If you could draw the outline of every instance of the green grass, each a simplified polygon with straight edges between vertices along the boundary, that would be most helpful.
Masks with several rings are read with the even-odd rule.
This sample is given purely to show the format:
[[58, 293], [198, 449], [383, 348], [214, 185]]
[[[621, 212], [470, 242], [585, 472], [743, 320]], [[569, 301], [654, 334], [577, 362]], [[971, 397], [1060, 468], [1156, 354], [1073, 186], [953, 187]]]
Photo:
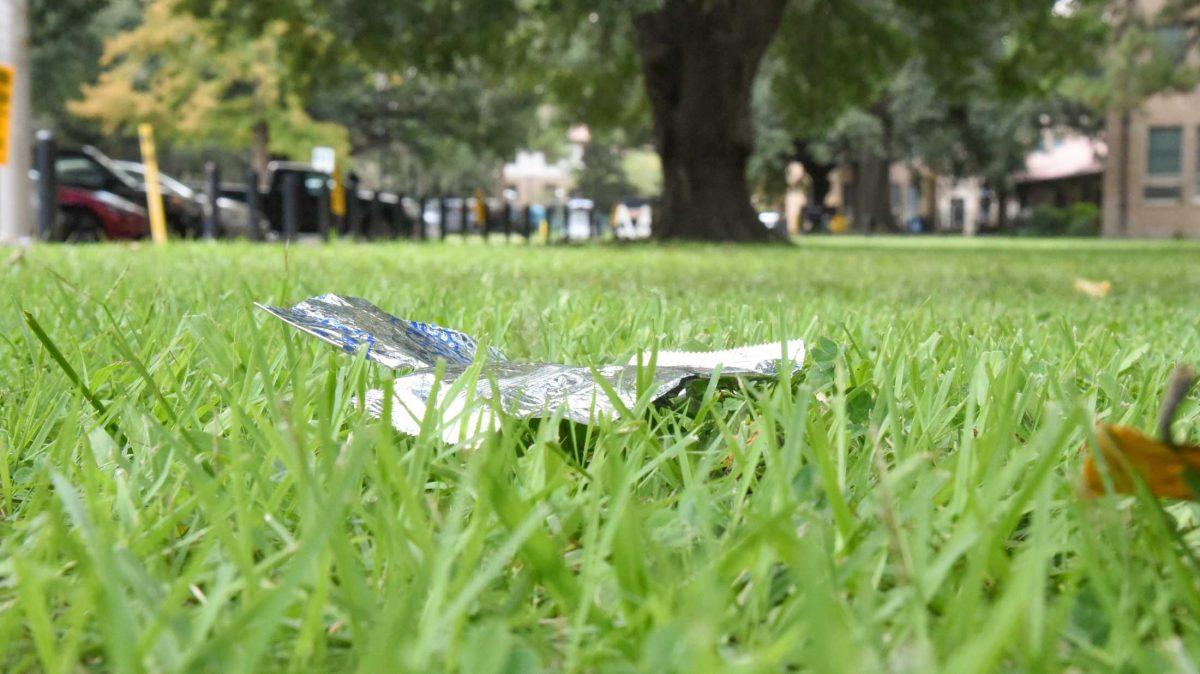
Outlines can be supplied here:
[[[1162, 386], [1175, 360], [1200, 361], [1200, 246], [1164, 243], [840, 239], [806, 241], [794, 249], [485, 247], [481, 244], [296, 247], [229, 245], [38, 247], [0, 270], [0, 671], [603, 671], [1159, 671], [1197, 667], [1200, 642], [1197, 506], [1132, 498], [1078, 499], [1079, 452], [1096, 417], [1152, 429]], [[550, 426], [511, 422], [472, 452], [403, 437], [350, 407], [350, 397], [391, 377], [379, 367], [350, 358], [253, 310], [252, 301], [290, 303], [325, 291], [364, 296], [392, 313], [463, 329], [521, 358], [590, 363], [624, 360], [641, 348], [712, 349], [801, 335], [811, 344], [804, 372], [790, 384], [706, 391], [689, 408], [653, 409], [592, 428], [580, 447]], [[20, 317], [28, 310], [106, 413], [98, 413]], [[1071, 292], [1075, 277], [1112, 280], [1113, 295], [1097, 302]], [[1178, 431], [1195, 437], [1200, 415], [1194, 397], [1184, 404]]]

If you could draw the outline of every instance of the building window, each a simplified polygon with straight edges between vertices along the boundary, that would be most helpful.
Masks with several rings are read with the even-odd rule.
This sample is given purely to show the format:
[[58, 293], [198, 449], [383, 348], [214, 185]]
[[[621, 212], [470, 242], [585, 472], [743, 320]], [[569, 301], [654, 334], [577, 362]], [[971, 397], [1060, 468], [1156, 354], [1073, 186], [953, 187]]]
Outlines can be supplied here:
[[962, 229], [965, 225], [965, 200], [961, 198], [953, 198], [950, 203], [951, 209], [951, 220], [952, 226], [956, 229]]
[[1160, 201], [1177, 201], [1180, 197], [1181, 192], [1179, 186], [1159, 185], [1147, 185], [1144, 190], [1144, 195], [1147, 200]]
[[1178, 201], [1182, 193], [1182, 160], [1183, 138], [1182, 127], [1151, 127], [1148, 134], [1146, 179], [1143, 191], [1144, 198], [1151, 201]]
[[1158, 54], [1167, 59], [1175, 65], [1180, 65], [1186, 60], [1189, 47], [1189, 39], [1187, 27], [1181, 24], [1170, 24], [1156, 27], [1154, 30]]
[[1181, 171], [1182, 127], [1152, 127], [1149, 132], [1148, 155], [1148, 174], [1155, 176], [1177, 176]]
[[908, 185], [906, 192], [905, 211], [905, 219], [909, 220], [920, 215], [921, 197], [918, 184], [914, 183]]

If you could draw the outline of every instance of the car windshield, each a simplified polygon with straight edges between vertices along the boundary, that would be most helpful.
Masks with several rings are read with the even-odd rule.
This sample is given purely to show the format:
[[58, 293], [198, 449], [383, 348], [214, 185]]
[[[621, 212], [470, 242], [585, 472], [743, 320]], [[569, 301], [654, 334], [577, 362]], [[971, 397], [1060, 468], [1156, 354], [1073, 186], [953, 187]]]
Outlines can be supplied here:
[[[163, 189], [173, 194], [184, 198], [191, 199], [194, 197], [194, 192], [191, 188], [179, 181], [167, 175], [160, 172], [159, 174], [160, 184]], [[144, 187], [145, 183], [145, 176], [144, 165], [131, 162], [113, 162], [126, 173], [133, 177]]]
[[102, 167], [95, 162], [86, 157], [68, 156], [61, 156], [57, 158], [55, 167], [58, 178], [64, 185], [81, 187], [92, 190], [100, 190], [105, 188], [108, 178]]
[[85, 147], [82, 152], [90, 158], [103, 166], [128, 187], [133, 189], [137, 189], [142, 185], [141, 181], [137, 180], [124, 170], [114, 161], [102, 153], [90, 147]]

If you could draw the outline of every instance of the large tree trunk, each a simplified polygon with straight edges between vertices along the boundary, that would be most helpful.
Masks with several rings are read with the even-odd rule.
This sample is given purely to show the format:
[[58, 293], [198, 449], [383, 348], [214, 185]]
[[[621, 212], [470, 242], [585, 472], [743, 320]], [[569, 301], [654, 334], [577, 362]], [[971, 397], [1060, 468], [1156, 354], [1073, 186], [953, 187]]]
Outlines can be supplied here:
[[665, 0], [657, 10], [639, 15], [635, 20], [637, 47], [654, 121], [656, 143], [663, 166], [663, 196], [654, 220], [655, 235], [660, 238], [723, 241], [767, 241], [773, 237], [759, 222], [751, 202], [745, 167], [755, 145], [751, 116], [751, 89], [764, 54], [777, 31], [786, 0]]
[[879, 146], [865, 148], [862, 152], [856, 168], [855, 214], [853, 227], [856, 231], [872, 233], [894, 229], [895, 224], [892, 212], [890, 170], [891, 163], [892, 125], [889, 100], [885, 98], [872, 105], [871, 112], [879, 121], [882, 129]]
[[997, 227], [1002, 233], [1007, 232], [1009, 224], [1008, 211], [1008, 203], [1010, 196], [1008, 185], [1001, 184], [996, 190], [996, 206], [998, 207], [997, 222]]
[[891, 208], [890, 179], [890, 161], [881, 153], [874, 151], [864, 151], [855, 167], [855, 197], [854, 216], [852, 225], [855, 232], [872, 233], [889, 230], [894, 226]]
[[811, 171], [806, 165], [806, 171], [810, 177], [811, 181], [811, 205], [815, 208], [825, 209], [826, 200], [832, 189], [832, 172], [835, 167], [830, 164], [823, 164], [815, 166]]
[[796, 161], [800, 162], [810, 180], [810, 199], [809, 206], [823, 209], [827, 198], [832, 188], [832, 172], [836, 167], [836, 163], [820, 161], [812, 151], [807, 140], [795, 140], [794, 145], [794, 157]]

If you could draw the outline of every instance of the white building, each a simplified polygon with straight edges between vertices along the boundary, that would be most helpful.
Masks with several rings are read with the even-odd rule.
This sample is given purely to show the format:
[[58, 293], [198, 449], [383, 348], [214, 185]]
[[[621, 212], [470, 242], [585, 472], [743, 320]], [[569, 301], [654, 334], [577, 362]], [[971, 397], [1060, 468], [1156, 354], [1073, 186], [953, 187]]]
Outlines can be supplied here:
[[573, 173], [582, 167], [584, 147], [590, 140], [590, 132], [585, 125], [575, 125], [568, 132], [568, 149], [565, 157], [551, 163], [545, 153], [540, 151], [519, 151], [514, 161], [503, 166], [503, 179], [505, 188], [516, 192], [515, 204], [520, 207], [536, 203], [545, 205], [560, 202], [567, 198], [574, 186]]

